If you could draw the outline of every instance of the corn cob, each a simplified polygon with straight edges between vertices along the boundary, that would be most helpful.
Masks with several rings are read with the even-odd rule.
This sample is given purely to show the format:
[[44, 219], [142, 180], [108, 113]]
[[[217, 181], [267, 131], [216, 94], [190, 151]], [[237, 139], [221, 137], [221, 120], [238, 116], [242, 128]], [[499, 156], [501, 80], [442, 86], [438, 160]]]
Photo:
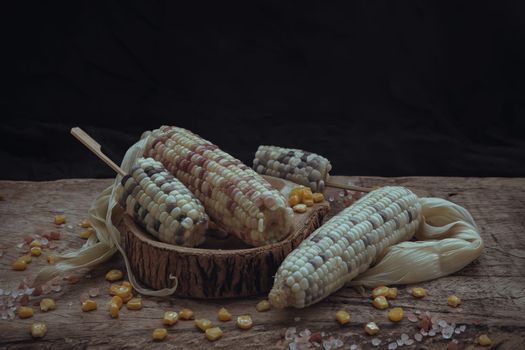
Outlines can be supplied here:
[[278, 270], [269, 297], [270, 302], [277, 308], [289, 306], [300, 308], [316, 303], [337, 290], [359, 274], [365, 271], [381, 257], [386, 248], [401, 241], [410, 239], [421, 223], [421, 205], [416, 195], [404, 187], [384, 187], [371, 192], [349, 207], [343, 210], [314, 232], [285, 258]]
[[296, 149], [284, 148], [276, 146], [272, 146], [260, 145], [257, 151], [253, 163], [253, 169], [260, 174], [283, 178], [302, 185], [310, 187], [313, 192], [323, 192], [331, 169], [331, 165], [328, 159], [316, 154]]
[[293, 211], [287, 206], [285, 197], [254, 171], [213, 144], [187, 130], [176, 127], [164, 126], [147, 134], [145, 154], [163, 163], [166, 168], [194, 193], [203, 204], [213, 221], [226, 231], [235, 235], [248, 244], [258, 246], [282, 240], [291, 230]]
[[183, 184], [175, 178], [158, 162], [151, 158], [139, 158], [136, 166], [132, 168], [129, 174], [123, 177], [117, 189], [117, 200], [125, 209], [128, 214], [151, 234], [163, 242], [192, 247], [202, 243], [208, 226], [208, 217], [202, 205]]

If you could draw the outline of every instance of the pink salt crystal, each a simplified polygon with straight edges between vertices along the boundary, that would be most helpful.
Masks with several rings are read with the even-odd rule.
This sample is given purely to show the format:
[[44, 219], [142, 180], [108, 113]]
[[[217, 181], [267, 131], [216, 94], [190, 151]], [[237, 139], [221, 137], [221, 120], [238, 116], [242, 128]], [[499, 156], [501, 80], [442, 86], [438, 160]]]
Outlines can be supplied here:
[[430, 320], [428, 318], [424, 318], [420, 320], [419, 324], [419, 328], [428, 332], [431, 327], [430, 324]]
[[34, 290], [32, 295], [34, 296], [38, 296], [42, 295], [43, 292], [41, 287], [36, 287], [35, 290]]
[[90, 288], [88, 292], [90, 297], [95, 297], [99, 295], [100, 293], [100, 291], [98, 287], [94, 288]]
[[26, 236], [25, 236], [23, 240], [24, 240], [24, 243], [29, 244], [34, 240], [34, 237], [30, 235]]
[[80, 277], [76, 275], [71, 275], [67, 277], [65, 277], [65, 278], [69, 284], [75, 284], [79, 282], [80, 281]]
[[457, 344], [453, 341], [449, 342], [447, 346], [447, 350], [458, 350], [458, 348]]

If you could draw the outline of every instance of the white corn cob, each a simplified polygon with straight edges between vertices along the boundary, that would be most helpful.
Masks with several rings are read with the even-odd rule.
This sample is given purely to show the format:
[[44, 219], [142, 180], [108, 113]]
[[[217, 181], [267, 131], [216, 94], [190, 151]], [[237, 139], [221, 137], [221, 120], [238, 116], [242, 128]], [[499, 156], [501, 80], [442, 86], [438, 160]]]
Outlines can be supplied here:
[[129, 174], [123, 177], [117, 189], [117, 200], [125, 208], [127, 213], [141, 226], [145, 228], [148, 232], [163, 242], [179, 245], [193, 247], [203, 242], [208, 225], [209, 220], [202, 205], [185, 186], [166, 170], [162, 164], [151, 158], [140, 158]]
[[253, 168], [257, 173], [277, 177], [284, 178], [299, 184], [310, 187], [313, 192], [323, 192], [331, 169], [331, 164], [327, 159], [317, 154], [297, 149], [293, 149], [274, 146], [260, 145], [257, 151], [253, 163]]
[[213, 144], [197, 135], [183, 128], [164, 126], [147, 134], [145, 155], [150, 156], [163, 163], [166, 168], [194, 193], [197, 198], [201, 201], [212, 220], [226, 231], [235, 235], [248, 244], [258, 246], [279, 241], [291, 232], [293, 212], [288, 206], [285, 197], [254, 171]]
[[269, 294], [269, 300], [275, 307], [282, 308], [288, 306], [302, 308], [317, 302], [334, 292], [359, 274], [365, 271], [381, 257], [386, 248], [399, 242], [410, 239], [418, 228], [422, 220], [421, 213], [421, 205], [416, 195], [404, 187], [383, 187], [369, 193], [358, 201], [335, 216], [315, 231], [287, 256], [277, 271], [273, 287]]

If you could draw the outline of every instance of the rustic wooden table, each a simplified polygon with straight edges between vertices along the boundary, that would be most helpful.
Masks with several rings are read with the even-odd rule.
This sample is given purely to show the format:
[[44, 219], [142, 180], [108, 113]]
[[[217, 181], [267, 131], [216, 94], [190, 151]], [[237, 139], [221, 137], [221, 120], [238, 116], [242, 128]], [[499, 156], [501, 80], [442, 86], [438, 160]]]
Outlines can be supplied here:
[[[0, 319], [0, 348], [16, 349], [45, 348], [150, 348], [154, 347], [180, 349], [192, 348], [254, 348], [262, 346], [268, 349], [288, 348], [288, 342], [284, 337], [285, 330], [296, 326], [297, 331], [325, 332], [323, 339], [342, 339], [344, 349], [369, 348], [384, 349], [404, 333], [412, 338], [418, 331], [417, 323], [410, 322], [406, 316], [400, 324], [393, 324], [386, 319], [386, 311], [375, 310], [368, 299], [352, 288], [344, 288], [318, 304], [302, 310], [273, 310], [263, 313], [256, 313], [255, 304], [264, 297], [235, 300], [206, 301], [185, 299], [144, 297], [144, 308], [137, 312], [123, 308], [119, 319], [111, 319], [106, 309], [108, 283], [103, 277], [110, 268], [123, 268], [122, 259], [116, 256], [108, 262], [84, 273], [77, 284], [64, 283], [60, 290], [51, 294], [57, 301], [57, 310], [42, 314], [35, 305], [35, 315], [28, 319]], [[395, 184], [407, 186], [420, 195], [446, 198], [468, 208], [480, 227], [485, 244], [485, 250], [480, 258], [459, 272], [447, 277], [421, 284], [428, 292], [428, 296], [418, 301], [409, 295], [409, 286], [400, 286], [400, 294], [393, 304], [404, 308], [408, 317], [419, 311], [429, 311], [436, 318], [466, 326], [465, 331], [452, 337], [458, 341], [459, 348], [476, 348], [475, 340], [482, 333], [488, 334], [493, 341], [492, 348], [505, 349], [523, 349], [525, 345], [525, 178], [454, 178], [416, 177], [394, 178], [350, 177], [338, 181], [350, 179], [359, 185], [368, 186]], [[78, 236], [81, 229], [78, 225], [95, 196], [110, 184], [111, 180], [82, 180], [74, 179], [49, 182], [22, 182], [0, 181], [0, 195], [4, 198], [0, 203], [0, 298], [5, 318], [5, 304], [9, 299], [8, 293], [16, 291], [21, 281], [46, 265], [47, 250], [30, 264], [26, 271], [13, 271], [10, 264], [28, 248], [19, 247], [26, 235], [57, 230], [52, 221], [57, 212], [64, 211], [68, 222], [58, 229], [62, 234], [55, 252], [79, 248], [84, 241]], [[223, 305], [235, 315], [251, 314], [256, 325], [249, 331], [238, 330], [233, 321], [221, 324], [225, 334], [223, 338], [213, 343], [208, 342], [192, 322], [180, 321], [169, 329], [168, 338], [162, 343], [152, 343], [151, 331], [160, 325], [164, 310], [188, 307], [195, 310], [196, 316], [215, 320], [217, 310]], [[81, 294], [98, 287], [102, 293], [96, 299], [100, 305], [98, 310], [86, 313], [80, 311], [79, 299]], [[403, 348], [423, 349], [432, 348], [445, 349], [449, 341], [439, 334]], [[373, 347], [371, 337], [363, 333], [363, 324], [373, 320], [381, 327], [379, 347]], [[47, 335], [42, 340], [32, 340], [28, 330], [31, 323], [42, 320], [48, 327]], [[352, 322], [346, 326], [339, 326], [334, 320], [335, 311], [344, 308], [352, 314]], [[447, 306], [446, 297], [452, 293], [458, 294], [463, 302], [457, 310]], [[333, 213], [341, 209], [340, 198], [336, 192], [331, 192], [335, 199]], [[41, 297], [31, 297], [30, 306], [39, 301]]]

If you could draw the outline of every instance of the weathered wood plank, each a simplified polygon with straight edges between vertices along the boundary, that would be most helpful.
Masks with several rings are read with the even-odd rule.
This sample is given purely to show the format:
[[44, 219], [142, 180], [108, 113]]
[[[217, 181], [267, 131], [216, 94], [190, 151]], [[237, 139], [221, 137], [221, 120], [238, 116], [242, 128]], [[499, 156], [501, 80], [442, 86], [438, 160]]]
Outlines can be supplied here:
[[[287, 344], [280, 337], [281, 330], [293, 326], [326, 332], [342, 338], [347, 349], [354, 343], [363, 348], [371, 348], [370, 340], [361, 329], [364, 323], [374, 319], [382, 329], [379, 336], [383, 341], [380, 348], [386, 348], [387, 341], [399, 338], [402, 333], [413, 334], [416, 330], [415, 324], [405, 320], [399, 324], [392, 324], [386, 318], [386, 312], [373, 309], [366, 298], [354, 289], [344, 288], [320, 303], [303, 310], [275, 310], [265, 313], [257, 313], [254, 308], [259, 298], [208, 301], [174, 298], [144, 298], [145, 307], [139, 311], [129, 311], [123, 308], [119, 319], [113, 320], [107, 315], [105, 304], [109, 297], [104, 293], [109, 284], [104, 279], [105, 272], [111, 268], [123, 266], [120, 257], [116, 256], [105, 264], [90, 271], [75, 285], [65, 285], [61, 292], [52, 294], [59, 304], [57, 310], [43, 314], [35, 308], [35, 316], [30, 319], [0, 320], [0, 347], [9, 349], [74, 348], [167, 348], [171, 349], [202, 348], [253, 348], [263, 346], [269, 349], [281, 349]], [[467, 325], [467, 331], [452, 338], [459, 340], [460, 348], [474, 348], [475, 337], [482, 333], [488, 333], [493, 341], [493, 348], [506, 349], [520, 349], [525, 339], [525, 216], [525, 179], [493, 178], [417, 178], [335, 177], [340, 181], [353, 180], [356, 184], [367, 186], [397, 184], [409, 187], [422, 196], [435, 196], [449, 199], [468, 208], [480, 226], [486, 249], [479, 259], [454, 275], [421, 284], [430, 294], [422, 300], [414, 300], [409, 294], [410, 286], [400, 286], [400, 295], [394, 304], [403, 307], [408, 314], [417, 310], [428, 311], [448, 321]], [[17, 272], [11, 270], [11, 262], [23, 253], [17, 247], [26, 234], [56, 230], [52, 220], [56, 211], [63, 210], [69, 222], [61, 229], [60, 251], [80, 247], [84, 241], [77, 236], [81, 229], [76, 224], [83, 218], [92, 200], [112, 180], [62, 180], [43, 183], [0, 181], [0, 194], [5, 198], [0, 203], [0, 250], [4, 252], [0, 259], [0, 288], [9, 290], [15, 288], [25, 276], [33, 274], [46, 264], [45, 253], [39, 258], [34, 258], [27, 271]], [[191, 322], [181, 321], [170, 329], [168, 338], [163, 344], [154, 344], [150, 339], [152, 329], [159, 326], [163, 311], [169, 308], [178, 309], [184, 306], [194, 309], [197, 316], [215, 320], [218, 308], [225, 305], [235, 315], [251, 313], [256, 325], [251, 331], [239, 331], [232, 322], [221, 324], [226, 337], [210, 345]], [[93, 287], [101, 287], [101, 296], [97, 297], [99, 309], [89, 313], [81, 313], [79, 302], [80, 294]], [[33, 342], [27, 329], [34, 320], [47, 322], [49, 332], [43, 340]], [[343, 307], [352, 313], [352, 323], [346, 327], [340, 327], [333, 321], [334, 313]], [[437, 336], [407, 348], [444, 348], [448, 342]], [[446, 298], [451, 292], [458, 295], [464, 300], [460, 308], [452, 309], [446, 305]], [[338, 192], [331, 192], [334, 198], [333, 213], [340, 209]]]

